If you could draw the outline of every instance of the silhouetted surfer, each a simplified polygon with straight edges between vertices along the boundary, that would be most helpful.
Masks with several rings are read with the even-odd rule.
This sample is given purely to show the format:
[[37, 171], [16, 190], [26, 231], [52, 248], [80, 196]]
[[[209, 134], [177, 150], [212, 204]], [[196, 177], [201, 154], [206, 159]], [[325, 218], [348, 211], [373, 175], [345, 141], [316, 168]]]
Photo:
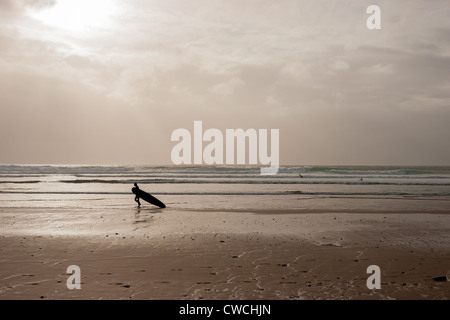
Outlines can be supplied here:
[[[139, 198], [136, 194], [135, 200], [138, 204], [138, 205], [140, 208], [141, 204], [139, 200]], [[138, 183], [134, 183], [135, 188], [139, 189], [139, 188], [137, 184]]]
[[142, 190], [138, 187], [137, 183], [134, 183], [134, 186], [131, 191], [135, 194], [135, 200], [140, 208], [141, 204], [139, 200], [141, 199], [149, 203], [159, 207], [162, 208], [166, 208], [165, 204], [150, 194]]

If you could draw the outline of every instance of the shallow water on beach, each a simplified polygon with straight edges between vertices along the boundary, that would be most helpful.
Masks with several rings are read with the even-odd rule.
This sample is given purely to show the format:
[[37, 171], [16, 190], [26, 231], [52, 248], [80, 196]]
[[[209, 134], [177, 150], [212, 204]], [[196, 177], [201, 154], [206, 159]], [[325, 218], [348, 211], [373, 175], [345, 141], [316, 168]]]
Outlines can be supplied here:
[[281, 167], [276, 175], [261, 176], [259, 167], [193, 166], [186, 167], [174, 166], [151, 167], [111, 166], [81, 166], [1, 165], [0, 170], [0, 208], [13, 208], [108, 209], [129, 208], [136, 205], [131, 189], [136, 181], [140, 188], [154, 195], [166, 204], [169, 209], [182, 210], [255, 211], [272, 210], [312, 212], [361, 212], [365, 211], [376, 212], [433, 212], [450, 210], [450, 167], [329, 167], [297, 166]]
[[[282, 167], [276, 176], [259, 176], [259, 168], [196, 167], [0, 166], [0, 196], [1, 284], [0, 296], [4, 298], [163, 299], [357, 299], [365, 298], [388, 299], [396, 298], [431, 299], [448, 298], [446, 283], [436, 283], [433, 278], [448, 274], [450, 211], [450, 168], [320, 167]], [[77, 293], [65, 288], [65, 267], [75, 264], [83, 269], [83, 289]], [[145, 202], [138, 208], [131, 189], [135, 183], [167, 204], [163, 210]], [[383, 290], [375, 292], [366, 288], [366, 267], [373, 264], [383, 267]]]

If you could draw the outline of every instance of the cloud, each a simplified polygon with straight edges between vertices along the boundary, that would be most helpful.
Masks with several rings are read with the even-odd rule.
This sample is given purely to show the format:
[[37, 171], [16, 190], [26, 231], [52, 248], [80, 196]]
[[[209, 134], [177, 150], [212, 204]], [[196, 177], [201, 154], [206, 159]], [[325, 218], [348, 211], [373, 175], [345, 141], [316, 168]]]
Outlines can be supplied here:
[[0, 11], [4, 13], [11, 14], [16, 14], [23, 13], [25, 9], [39, 10], [42, 9], [54, 6], [56, 4], [56, 0], [2, 0], [0, 3]]
[[234, 77], [229, 80], [225, 82], [217, 84], [214, 85], [211, 89], [212, 92], [216, 94], [223, 95], [230, 95], [235, 92], [236, 89], [244, 85], [246, 83], [237, 77]]
[[329, 66], [332, 70], [337, 70], [335, 71], [344, 70], [348, 70], [350, 66], [349, 65], [347, 62], [340, 60], [335, 60], [337, 61], [333, 61]]
[[391, 65], [375, 64], [377, 65], [373, 65], [365, 67], [362, 68], [361, 71], [363, 73], [374, 75], [389, 75], [394, 73], [395, 72], [392, 65]]
[[[443, 119], [450, 119], [450, 26], [446, 1], [410, 0], [407, 7], [398, 2], [379, 0], [383, 19], [381, 31], [370, 31], [365, 26], [367, 1], [296, 1], [292, 0], [270, 1], [200, 1], [194, 6], [188, 2], [169, 0], [117, 2], [119, 9], [113, 23], [105, 29], [98, 28], [82, 35], [46, 25], [25, 13], [54, 5], [54, 1], [23, 1], [0, 1], [2, 20], [0, 24], [0, 82], [0, 108], [3, 134], [20, 129], [12, 144], [5, 137], [1, 141], [3, 161], [35, 161], [33, 145], [42, 147], [42, 161], [56, 159], [63, 161], [89, 161], [89, 155], [97, 162], [110, 157], [122, 161], [132, 161], [131, 157], [115, 154], [116, 149], [127, 153], [138, 148], [132, 132], [159, 138], [151, 141], [162, 153], [152, 161], [165, 162], [170, 155], [170, 130], [191, 125], [193, 120], [203, 120], [206, 126], [225, 128], [279, 128], [283, 149], [280, 160], [289, 163], [303, 162], [370, 163], [373, 159], [386, 165], [391, 162], [449, 163], [449, 142], [440, 136], [450, 136], [450, 128]], [[149, 151], [139, 150], [140, 162], [150, 161]], [[107, 137], [112, 137], [118, 142], [112, 147]], [[31, 135], [36, 141], [26, 140]], [[96, 130], [102, 132], [94, 138]]]

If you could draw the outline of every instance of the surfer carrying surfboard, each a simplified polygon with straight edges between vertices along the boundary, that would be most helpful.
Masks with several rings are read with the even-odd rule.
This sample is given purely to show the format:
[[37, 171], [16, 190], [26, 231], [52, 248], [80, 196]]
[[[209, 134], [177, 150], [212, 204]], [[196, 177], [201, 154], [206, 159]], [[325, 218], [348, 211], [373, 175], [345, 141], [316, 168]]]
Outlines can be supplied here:
[[133, 186], [132, 191], [135, 195], [135, 200], [140, 208], [141, 204], [139, 200], [141, 199], [149, 203], [159, 207], [162, 208], [166, 208], [165, 204], [150, 194], [142, 190], [138, 187], [137, 183], [134, 183], [134, 188]]
[[[141, 205], [141, 203], [140, 203], [138, 195], [136, 193], [135, 200], [138, 204], [139, 208]], [[138, 183], [134, 183], [135, 188], [139, 189], [138, 185], [136, 184]]]

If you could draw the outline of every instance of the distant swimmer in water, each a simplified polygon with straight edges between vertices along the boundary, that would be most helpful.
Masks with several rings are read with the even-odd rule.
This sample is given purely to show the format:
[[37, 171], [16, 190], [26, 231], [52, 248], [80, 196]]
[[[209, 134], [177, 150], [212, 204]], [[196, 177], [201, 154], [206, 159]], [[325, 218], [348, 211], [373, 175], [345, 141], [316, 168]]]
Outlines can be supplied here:
[[[136, 203], [137, 201], [139, 208], [141, 205], [141, 204], [139, 200], [139, 198], [136, 194], [135, 199]], [[138, 185], [136, 184], [138, 183], [134, 183], [134, 186], [138, 189], [139, 189]]]
[[360, 178], [360, 181], [363, 181], [363, 178]]

